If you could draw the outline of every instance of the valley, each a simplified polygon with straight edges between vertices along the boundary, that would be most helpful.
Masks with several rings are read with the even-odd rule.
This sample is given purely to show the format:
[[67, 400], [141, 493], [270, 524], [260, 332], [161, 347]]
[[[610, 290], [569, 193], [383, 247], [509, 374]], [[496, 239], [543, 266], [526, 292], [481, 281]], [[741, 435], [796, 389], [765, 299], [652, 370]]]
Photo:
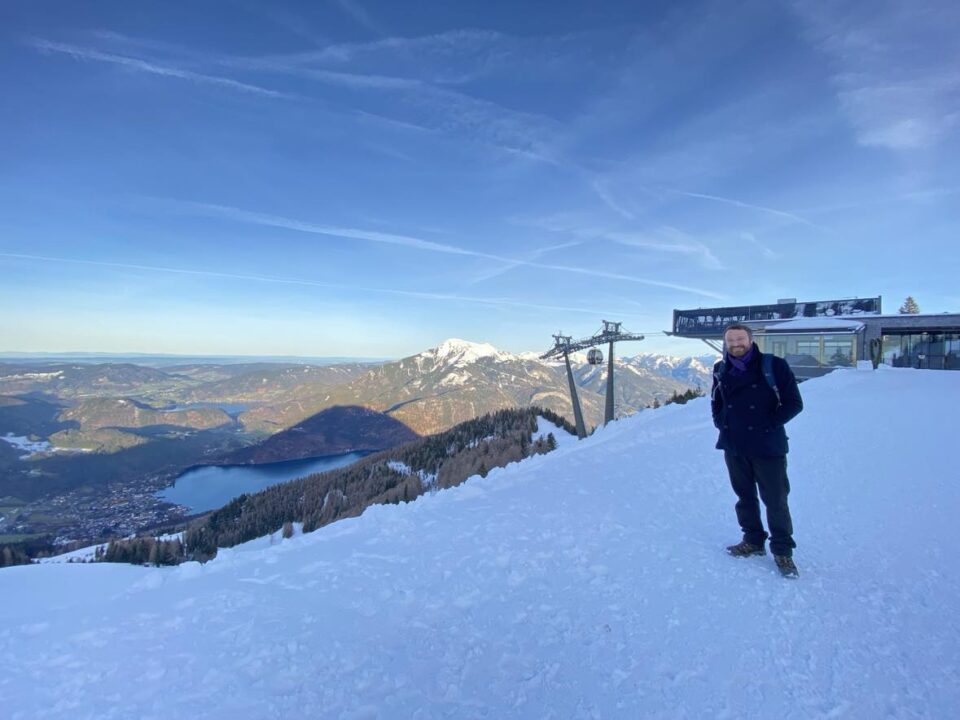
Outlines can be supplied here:
[[[106, 363], [15, 361], [0, 364], [0, 541], [8, 543], [42, 538], [54, 544], [119, 537], [150, 527], [169, 525], [187, 516], [189, 509], [160, 500], [156, 495], [191, 467], [210, 465], [271, 463], [386, 449], [501, 409], [539, 406], [565, 417], [573, 417], [563, 364], [502, 352], [488, 345], [452, 339], [419, 354], [391, 362], [312, 365], [286, 362], [166, 363], [154, 368], [127, 362]], [[618, 415], [628, 415], [708, 380], [708, 366], [692, 358], [667, 360], [654, 356], [617, 359], [616, 403]], [[602, 422], [606, 366], [590, 366], [580, 356], [573, 358], [580, 397], [589, 428]]]

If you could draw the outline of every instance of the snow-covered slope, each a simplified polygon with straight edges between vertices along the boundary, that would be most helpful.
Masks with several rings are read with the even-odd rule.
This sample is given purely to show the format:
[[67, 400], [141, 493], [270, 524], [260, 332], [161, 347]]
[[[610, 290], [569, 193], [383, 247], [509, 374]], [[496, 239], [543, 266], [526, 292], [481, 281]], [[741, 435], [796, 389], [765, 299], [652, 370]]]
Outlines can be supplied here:
[[261, 540], [224, 552], [209, 564], [160, 569], [99, 565], [40, 565], [0, 570], [0, 714], [5, 718], [470, 718], [949, 718], [960, 708], [960, 570], [954, 558], [959, 536], [960, 479], [948, 457], [960, 422], [960, 373], [890, 369], [840, 371], [802, 385], [807, 410], [789, 426], [791, 484], [800, 580], [782, 580], [768, 558], [732, 559], [721, 548], [740, 537], [706, 399], [645, 412], [597, 431], [593, 436], [405, 505], [377, 507], [308, 535]]

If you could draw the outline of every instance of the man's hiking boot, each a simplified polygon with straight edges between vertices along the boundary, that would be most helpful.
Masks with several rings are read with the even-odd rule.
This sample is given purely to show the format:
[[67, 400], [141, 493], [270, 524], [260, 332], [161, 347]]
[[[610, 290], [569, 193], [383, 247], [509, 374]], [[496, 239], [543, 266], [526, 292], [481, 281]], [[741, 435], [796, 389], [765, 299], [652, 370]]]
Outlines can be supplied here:
[[778, 569], [782, 576], [789, 578], [799, 578], [799, 573], [797, 567], [791, 556], [774, 555], [774, 559]]
[[735, 545], [729, 546], [726, 548], [728, 553], [733, 556], [736, 557], [761, 556], [767, 554], [763, 546], [758, 546], [748, 542], [743, 541]]

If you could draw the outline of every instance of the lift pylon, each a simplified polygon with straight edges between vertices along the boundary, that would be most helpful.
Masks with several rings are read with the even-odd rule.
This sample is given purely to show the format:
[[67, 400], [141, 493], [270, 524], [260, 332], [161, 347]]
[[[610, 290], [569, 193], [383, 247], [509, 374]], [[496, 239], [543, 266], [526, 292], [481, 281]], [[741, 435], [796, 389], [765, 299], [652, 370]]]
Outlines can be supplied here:
[[621, 330], [622, 323], [603, 320], [601, 330], [592, 336], [573, 342], [570, 336], [554, 335], [555, 344], [553, 348], [539, 357], [543, 360], [563, 356], [565, 360], [577, 427], [578, 437], [583, 438], [586, 434], [569, 359], [569, 353], [586, 349], [604, 343], [608, 343], [608, 360], [604, 425], [614, 420], [615, 399], [614, 390], [614, 343], [624, 341], [639, 341], [645, 339], [643, 335], [626, 332]]

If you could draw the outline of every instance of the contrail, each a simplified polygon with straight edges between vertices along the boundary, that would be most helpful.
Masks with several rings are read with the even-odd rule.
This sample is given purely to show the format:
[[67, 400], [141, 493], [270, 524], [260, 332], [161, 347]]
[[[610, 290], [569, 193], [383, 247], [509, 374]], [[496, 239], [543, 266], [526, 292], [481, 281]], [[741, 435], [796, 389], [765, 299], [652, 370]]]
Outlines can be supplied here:
[[792, 221], [797, 222], [827, 233], [833, 233], [831, 229], [817, 224], [807, 219], [793, 213], [763, 206], [752, 204], [729, 198], [706, 194], [673, 189], [667, 189], [671, 192], [693, 198], [704, 199], [727, 204], [743, 208], [756, 210], [777, 216], [786, 218]]
[[409, 247], [415, 249], [449, 254], [477, 256], [481, 254], [471, 250], [403, 235], [331, 226], [326, 226], [268, 214], [254, 212], [228, 206], [184, 201], [173, 201], [173, 205], [193, 209], [197, 214], [224, 218], [247, 223], [293, 230], [306, 233], [345, 238]]
[[[485, 282], [501, 275], [519, 266], [519, 262], [511, 262], [511, 263], [480, 274], [465, 284], [472, 286], [481, 282]], [[526, 260], [532, 261], [551, 252], [581, 245], [583, 241], [577, 240], [539, 248], [527, 254]]]
[[593, 277], [617, 280], [681, 291], [721, 300], [725, 297], [715, 292], [674, 283], [572, 266], [549, 264], [492, 254], [404, 235], [321, 225], [283, 217], [253, 212], [226, 206], [186, 201], [164, 200], [163, 202], [172, 206], [190, 209], [203, 215], [212, 215], [243, 222], [287, 229], [313, 234], [335, 237], [355, 239], [408, 247], [419, 250], [487, 259], [512, 266], [520, 266], [578, 274]]
[[218, 85], [232, 89], [274, 98], [292, 97], [285, 93], [223, 77], [203, 74], [160, 65], [135, 58], [118, 55], [72, 45], [40, 39], [35, 39], [29, 42], [37, 49], [65, 54], [77, 59], [98, 61], [119, 65], [134, 70], [151, 74], [188, 80], [195, 82]]
[[451, 294], [410, 291], [388, 288], [358, 286], [353, 284], [331, 283], [306, 279], [269, 276], [151, 265], [17, 253], [0, 252], [0, 258], [6, 258], [36, 261], [88, 265], [121, 269], [126, 269], [248, 281], [329, 288], [333, 289], [388, 294], [400, 296], [449, 302], [454, 301], [490, 306], [530, 308], [544, 310], [582, 313], [594, 315], [613, 314], [609, 308], [605, 310], [589, 308], [537, 304], [525, 301], [502, 298], [486, 298]]

